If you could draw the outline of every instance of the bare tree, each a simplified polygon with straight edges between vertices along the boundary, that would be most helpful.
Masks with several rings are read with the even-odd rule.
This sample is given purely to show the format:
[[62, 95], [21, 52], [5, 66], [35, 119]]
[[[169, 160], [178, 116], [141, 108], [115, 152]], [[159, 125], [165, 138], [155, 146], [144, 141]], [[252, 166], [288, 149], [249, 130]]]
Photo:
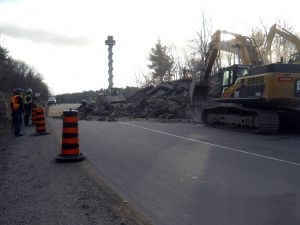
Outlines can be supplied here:
[[204, 14], [204, 12], [202, 12], [202, 23], [200, 28], [199, 31], [196, 32], [197, 38], [194, 39], [190, 41], [193, 45], [194, 53], [194, 57], [198, 57], [200, 60], [202, 64], [204, 64], [206, 53], [208, 52], [209, 44], [211, 39], [212, 33], [212, 26], [211, 19], [207, 19]]
[[173, 75], [172, 78], [173, 80], [182, 79], [184, 76], [185, 71], [186, 59], [181, 53], [180, 55], [178, 48], [173, 44], [171, 44], [169, 48], [169, 54], [173, 62], [173, 65], [171, 73]]
[[[194, 78], [200, 75], [203, 69], [209, 48], [211, 40], [212, 34], [212, 24], [211, 19], [206, 18], [204, 13], [202, 11], [202, 19], [201, 26], [198, 32], [196, 32], [197, 38], [194, 39], [190, 41], [193, 51], [188, 58], [187, 67], [187, 69], [192, 76]], [[212, 73], [214, 73], [221, 65], [220, 55], [219, 54], [213, 66]]]
[[139, 71], [139, 73], [135, 74], [135, 82], [137, 87], [145, 87], [151, 85], [155, 85], [157, 84], [156, 80], [152, 79], [152, 75], [151, 72], [149, 72]]

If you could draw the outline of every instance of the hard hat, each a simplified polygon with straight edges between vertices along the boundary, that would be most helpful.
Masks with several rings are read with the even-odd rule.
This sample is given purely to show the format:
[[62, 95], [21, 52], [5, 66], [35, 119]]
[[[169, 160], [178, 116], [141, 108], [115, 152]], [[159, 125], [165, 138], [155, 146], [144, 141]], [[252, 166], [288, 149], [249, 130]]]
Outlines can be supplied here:
[[16, 88], [15, 91], [18, 95], [19, 94], [22, 92], [22, 89], [20, 88]]
[[32, 93], [32, 89], [30, 88], [28, 88], [26, 92], [28, 93]]

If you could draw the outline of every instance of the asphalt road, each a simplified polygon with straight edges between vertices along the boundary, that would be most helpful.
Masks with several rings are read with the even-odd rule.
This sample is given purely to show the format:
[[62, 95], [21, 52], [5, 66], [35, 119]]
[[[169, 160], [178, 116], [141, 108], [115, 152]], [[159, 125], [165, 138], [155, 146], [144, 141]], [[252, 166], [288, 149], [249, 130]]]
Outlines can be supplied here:
[[[196, 124], [174, 124], [132, 121], [126, 122], [114, 122], [80, 121], [80, 148], [82, 153], [86, 155], [88, 161], [97, 174], [126, 199], [131, 202], [156, 225], [300, 225], [300, 134], [255, 135], [204, 127]], [[57, 136], [61, 135], [62, 120], [49, 118], [50, 126], [57, 130]]]

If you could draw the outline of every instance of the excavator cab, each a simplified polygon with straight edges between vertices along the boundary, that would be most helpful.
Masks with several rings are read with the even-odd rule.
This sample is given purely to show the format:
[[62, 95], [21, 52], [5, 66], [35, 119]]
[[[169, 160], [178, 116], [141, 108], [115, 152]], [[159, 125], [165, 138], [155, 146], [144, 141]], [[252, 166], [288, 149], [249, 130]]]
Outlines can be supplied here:
[[218, 73], [222, 78], [222, 87], [223, 91], [232, 86], [235, 82], [237, 78], [247, 76], [249, 73], [250, 65], [243, 65], [237, 64], [235, 65], [223, 68], [220, 69]]
[[249, 75], [249, 70], [251, 66], [247, 65], [236, 64], [228, 67], [220, 68], [216, 76], [215, 75], [212, 83], [212, 80], [209, 84], [205, 85], [198, 82], [193, 81], [191, 85], [190, 91], [191, 97], [191, 104], [194, 106], [200, 105], [203, 100], [207, 99], [208, 96], [211, 96], [217, 98], [221, 97], [225, 92], [226, 94], [226, 90], [234, 85], [237, 78], [242, 77]]

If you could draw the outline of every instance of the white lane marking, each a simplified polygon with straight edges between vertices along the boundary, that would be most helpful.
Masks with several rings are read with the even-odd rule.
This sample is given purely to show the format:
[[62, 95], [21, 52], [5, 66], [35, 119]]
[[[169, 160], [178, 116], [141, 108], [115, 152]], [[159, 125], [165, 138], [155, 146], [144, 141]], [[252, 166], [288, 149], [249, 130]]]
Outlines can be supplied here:
[[151, 131], [174, 137], [191, 141], [208, 145], [216, 147], [221, 148], [228, 150], [242, 153], [250, 155], [268, 159], [281, 162], [286, 163], [293, 165], [300, 166], [300, 163], [293, 162], [276, 158], [258, 154], [249, 152], [242, 150], [232, 148], [211, 143], [194, 139], [181, 136], [165, 132], [148, 128], [140, 126], [119, 121], [119, 123], [126, 125], [135, 127]]

